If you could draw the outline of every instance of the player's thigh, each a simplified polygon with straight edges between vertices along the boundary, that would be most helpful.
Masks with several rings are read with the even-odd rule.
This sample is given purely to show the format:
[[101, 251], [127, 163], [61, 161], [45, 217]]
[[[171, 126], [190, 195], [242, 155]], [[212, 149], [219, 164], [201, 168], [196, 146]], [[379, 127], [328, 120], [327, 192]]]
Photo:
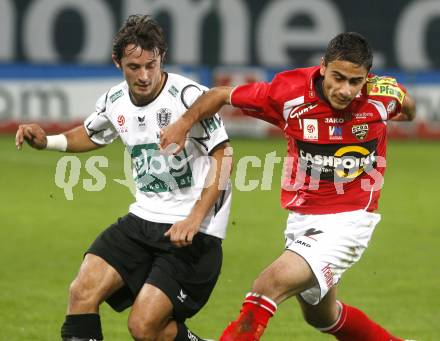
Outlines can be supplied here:
[[123, 280], [116, 270], [103, 259], [101, 257], [88, 253], [84, 258], [77, 275], [71, 286], [71, 295], [74, 300], [75, 296], [86, 297], [90, 299], [96, 300], [100, 303], [107, 297], [123, 286]]
[[142, 288], [136, 298], [129, 315], [128, 324], [130, 331], [134, 334], [143, 334], [148, 331], [154, 334], [160, 333], [167, 326], [171, 319], [173, 314], [173, 304], [166, 294], [160, 289], [153, 285], [146, 283]]
[[315, 278], [307, 262], [300, 256], [296, 253], [286, 249], [282, 254], [259, 275], [255, 281], [253, 287], [253, 291], [267, 296], [273, 300], [278, 304], [290, 297], [295, 295], [308, 288], [315, 285]]
[[299, 303], [305, 320], [311, 325], [318, 328], [325, 328], [333, 324], [338, 318], [340, 309], [336, 299], [337, 293], [337, 287], [335, 286], [330, 289], [326, 295], [318, 304], [314, 305], [307, 303], [299, 294], [297, 297]]

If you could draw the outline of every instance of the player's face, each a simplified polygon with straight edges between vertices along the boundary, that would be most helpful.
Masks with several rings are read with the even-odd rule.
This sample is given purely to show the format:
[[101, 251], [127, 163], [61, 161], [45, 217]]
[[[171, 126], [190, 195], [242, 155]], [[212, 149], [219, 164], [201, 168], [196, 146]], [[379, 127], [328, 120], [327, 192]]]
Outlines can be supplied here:
[[137, 105], [144, 105], [148, 103], [157, 96], [161, 89], [165, 79], [161, 67], [161, 56], [157, 50], [145, 50], [140, 47], [133, 44], [130, 44], [125, 48], [123, 57], [122, 57], [118, 66], [123, 70], [124, 76], [128, 84], [133, 102]]
[[325, 65], [323, 60], [321, 61], [320, 72], [323, 77], [323, 89], [324, 95], [332, 107], [337, 110], [345, 109], [352, 101], [361, 90], [365, 83], [369, 71], [363, 66], [359, 66], [348, 61], [336, 60]]

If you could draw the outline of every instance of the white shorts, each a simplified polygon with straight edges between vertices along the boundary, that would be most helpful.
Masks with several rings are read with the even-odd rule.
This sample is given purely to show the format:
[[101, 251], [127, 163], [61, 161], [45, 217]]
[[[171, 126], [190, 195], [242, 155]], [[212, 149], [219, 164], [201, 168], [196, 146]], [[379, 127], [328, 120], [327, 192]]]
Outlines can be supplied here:
[[288, 217], [285, 233], [286, 241], [286, 249], [293, 251], [305, 259], [311, 268], [319, 284], [299, 294], [309, 304], [316, 305], [327, 293], [331, 287], [338, 283], [343, 273], [360, 259], [370, 240], [375, 227], [380, 220], [380, 214], [373, 213], [361, 210], [333, 214], [315, 215], [307, 215], [291, 212]]

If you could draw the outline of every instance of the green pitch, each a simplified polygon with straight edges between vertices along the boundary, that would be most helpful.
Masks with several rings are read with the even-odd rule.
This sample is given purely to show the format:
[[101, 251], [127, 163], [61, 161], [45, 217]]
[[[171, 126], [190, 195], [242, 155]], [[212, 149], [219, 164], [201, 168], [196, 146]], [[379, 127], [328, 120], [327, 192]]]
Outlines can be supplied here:
[[[59, 341], [59, 330], [65, 314], [69, 283], [74, 277], [82, 259], [82, 253], [102, 229], [127, 212], [127, 207], [133, 199], [128, 189], [112, 179], [124, 179], [122, 145], [117, 143], [94, 153], [80, 154], [81, 171], [77, 184], [72, 190], [73, 200], [67, 200], [63, 191], [55, 183], [56, 163], [64, 154], [53, 152], [38, 152], [26, 147], [20, 152], [16, 151], [12, 135], [0, 138], [1, 171], [0, 176], [1, 196], [0, 219], [0, 340], [17, 341], [30, 340]], [[380, 208], [383, 218], [376, 231], [370, 246], [359, 263], [346, 273], [340, 286], [340, 298], [362, 309], [397, 335], [421, 341], [440, 340], [440, 302], [439, 199], [438, 160], [440, 144], [431, 142], [408, 143], [392, 142], [388, 149], [388, 167]], [[189, 321], [190, 327], [201, 336], [217, 338], [227, 323], [237, 315], [243, 296], [249, 289], [253, 280], [260, 271], [281, 253], [284, 243], [283, 236], [286, 214], [279, 206], [279, 191], [280, 165], [276, 165], [272, 190], [235, 191], [227, 238], [224, 243], [224, 267], [217, 286], [209, 302], [199, 315]], [[332, 340], [329, 336], [321, 335], [303, 322], [295, 300], [291, 299], [280, 306], [278, 313], [271, 321], [263, 340], [273, 341]], [[263, 160], [266, 154], [275, 151], [277, 156], [284, 156], [284, 140], [233, 140], [236, 163], [244, 155], [254, 155]], [[117, 341], [130, 339], [126, 326], [127, 313], [116, 314], [104, 304], [101, 309], [103, 327], [106, 340]], [[100, 168], [107, 182], [103, 190], [94, 192], [83, 190], [83, 180], [91, 177], [85, 169], [85, 162], [91, 155], [104, 155], [109, 159], [108, 168]], [[247, 180], [261, 180], [261, 168], [248, 167]], [[91, 184], [100, 187], [94, 179]]]

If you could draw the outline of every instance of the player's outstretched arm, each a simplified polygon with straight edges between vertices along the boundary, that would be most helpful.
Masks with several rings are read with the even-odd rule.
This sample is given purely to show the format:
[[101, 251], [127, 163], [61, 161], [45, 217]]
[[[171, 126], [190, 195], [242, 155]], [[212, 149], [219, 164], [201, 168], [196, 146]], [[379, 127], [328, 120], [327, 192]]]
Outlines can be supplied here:
[[199, 231], [200, 225], [219, 197], [222, 191], [226, 189], [232, 169], [232, 148], [227, 141], [218, 146], [211, 154], [215, 161], [212, 166], [205, 182], [205, 187], [201, 194], [200, 200], [197, 200], [190, 213], [187, 218], [174, 224], [165, 234], [171, 241], [175, 245], [179, 247], [190, 245], [195, 235]]
[[402, 108], [401, 112], [391, 119], [393, 121], [411, 121], [415, 118], [416, 114], [416, 105], [414, 99], [407, 93], [402, 104]]
[[230, 96], [233, 88], [224, 86], [225, 87], [215, 87], [210, 90], [199, 97], [177, 121], [161, 130], [160, 147], [164, 150], [168, 150], [167, 147], [174, 144], [178, 146], [176, 150], [172, 150], [173, 153], [178, 153], [183, 149], [185, 142], [185, 138], [188, 132], [195, 123], [207, 118], [211, 117], [220, 110], [223, 105], [230, 104]]
[[93, 142], [88, 135], [83, 125], [78, 126], [70, 130], [58, 135], [47, 136], [46, 132], [37, 124], [33, 123], [29, 124], [20, 125], [17, 131], [15, 142], [18, 149], [21, 149], [25, 140], [32, 148], [43, 150], [41, 149], [75, 152], [84, 152], [100, 148], [101, 146]]
[[103, 146], [95, 143], [91, 140], [83, 124], [76, 127], [68, 131], [63, 133], [65, 135], [68, 142], [67, 147], [67, 152], [85, 152], [97, 149], [103, 147]]

